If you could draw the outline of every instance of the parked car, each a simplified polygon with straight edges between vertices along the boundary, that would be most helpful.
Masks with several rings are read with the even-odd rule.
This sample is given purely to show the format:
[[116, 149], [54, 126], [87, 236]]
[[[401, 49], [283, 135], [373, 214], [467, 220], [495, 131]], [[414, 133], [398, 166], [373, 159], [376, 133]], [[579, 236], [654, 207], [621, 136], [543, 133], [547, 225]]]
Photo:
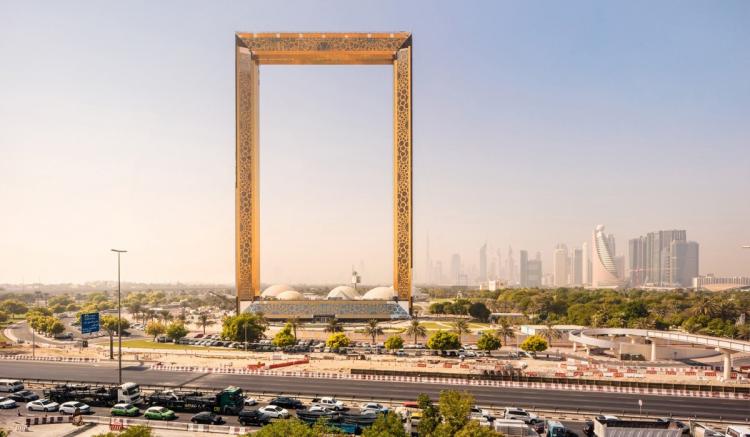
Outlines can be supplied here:
[[277, 397], [269, 401], [269, 405], [273, 405], [289, 409], [299, 409], [304, 407], [303, 403], [299, 400], [295, 398], [280, 396], [282, 397]]
[[490, 411], [486, 409], [482, 409], [476, 406], [472, 406], [470, 410], [470, 415], [471, 419], [480, 420], [486, 420], [491, 422], [495, 420]]
[[72, 414], [76, 413], [76, 408], [80, 414], [91, 414], [92, 410], [90, 406], [84, 403], [76, 401], [68, 401], [60, 405], [59, 410], [60, 414]]
[[289, 411], [283, 408], [273, 405], [270, 405], [259, 408], [258, 411], [272, 418], [284, 418], [284, 419], [289, 417]]
[[388, 413], [389, 409], [378, 403], [377, 403], [369, 402], [371, 403], [366, 403], [361, 406], [362, 415], [363, 414], [367, 414], [364, 412], [368, 411], [371, 411], [384, 414]]
[[312, 404], [315, 405], [320, 405], [325, 406], [337, 411], [341, 411], [345, 409], [345, 406], [343, 402], [339, 401], [332, 397], [323, 397], [319, 398], [313, 399]]
[[223, 418], [213, 412], [209, 411], [204, 411], [196, 414], [191, 417], [191, 422], [193, 423], [200, 424], [219, 425], [225, 422]]
[[594, 434], [594, 424], [592, 420], [588, 419], [586, 419], [582, 429], [584, 434], [588, 437], [592, 437]]
[[17, 402], [26, 402], [33, 401], [39, 399], [39, 395], [35, 393], [28, 390], [22, 390], [17, 392], [8, 394], [8, 398], [12, 399]]
[[538, 420], [538, 416], [525, 410], [521, 408], [510, 407], [506, 407], [504, 413], [504, 418], [509, 419], [522, 420], [523, 422], [528, 424], [532, 422], [536, 422]]
[[16, 401], [10, 398], [6, 397], [0, 397], [0, 409], [5, 409], [14, 408], [17, 406]]
[[148, 407], [144, 413], [144, 417], [148, 419], [155, 420], [172, 420], [177, 417], [173, 411], [167, 408], [159, 406]]
[[135, 406], [131, 404], [127, 403], [118, 403], [113, 406], [110, 411], [112, 416], [128, 416], [132, 417], [140, 415], [140, 410]]
[[690, 435], [690, 426], [681, 421], [672, 418], [668, 418], [666, 417], [664, 418], [660, 418], [656, 421], [673, 424], [678, 428], [682, 430], [682, 434], [685, 435]]
[[244, 426], [252, 425], [261, 426], [265, 425], [269, 423], [271, 418], [267, 415], [258, 410], [242, 410], [239, 414], [238, 419], [240, 424]]
[[245, 398], [244, 401], [244, 405], [247, 406], [253, 406], [258, 404], [258, 402], [256, 398], [255, 398], [249, 397], [251, 398]]
[[58, 410], [59, 404], [48, 399], [40, 399], [34, 401], [28, 402], [26, 405], [27, 410], [32, 411], [53, 412]]

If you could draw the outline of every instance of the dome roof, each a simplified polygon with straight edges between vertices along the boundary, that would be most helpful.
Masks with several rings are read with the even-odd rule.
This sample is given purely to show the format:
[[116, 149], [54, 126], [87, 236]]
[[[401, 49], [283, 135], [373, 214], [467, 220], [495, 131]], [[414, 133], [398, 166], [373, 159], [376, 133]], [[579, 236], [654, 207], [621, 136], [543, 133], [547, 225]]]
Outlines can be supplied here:
[[291, 290], [292, 291], [296, 291], [292, 287], [286, 284], [277, 284], [268, 287], [262, 292], [261, 297], [266, 298], [273, 298], [277, 297], [280, 293]]
[[362, 296], [362, 300], [391, 300], [395, 295], [395, 290], [391, 287], [377, 287], [370, 290]]
[[276, 294], [276, 299], [279, 300], [305, 300], [304, 296], [300, 293], [294, 290], [288, 290], [282, 292], [277, 295]]
[[325, 299], [330, 299], [351, 300], [360, 299], [359, 293], [353, 288], [349, 286], [337, 286], [330, 291]]

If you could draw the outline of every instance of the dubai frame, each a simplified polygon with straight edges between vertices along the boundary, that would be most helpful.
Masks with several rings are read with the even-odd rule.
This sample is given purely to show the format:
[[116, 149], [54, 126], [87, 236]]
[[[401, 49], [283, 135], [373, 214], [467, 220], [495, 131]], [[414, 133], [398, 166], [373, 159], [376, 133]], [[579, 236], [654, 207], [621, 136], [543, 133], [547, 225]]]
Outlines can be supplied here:
[[235, 255], [238, 310], [241, 311], [260, 295], [259, 185], [259, 67], [264, 64], [285, 65], [317, 64], [322, 65], [392, 65], [394, 97], [393, 202], [394, 231], [393, 252], [393, 286], [400, 304], [411, 308], [412, 258], [412, 76], [411, 72], [412, 38], [409, 32], [393, 33], [236, 33], [236, 40], [236, 204]]

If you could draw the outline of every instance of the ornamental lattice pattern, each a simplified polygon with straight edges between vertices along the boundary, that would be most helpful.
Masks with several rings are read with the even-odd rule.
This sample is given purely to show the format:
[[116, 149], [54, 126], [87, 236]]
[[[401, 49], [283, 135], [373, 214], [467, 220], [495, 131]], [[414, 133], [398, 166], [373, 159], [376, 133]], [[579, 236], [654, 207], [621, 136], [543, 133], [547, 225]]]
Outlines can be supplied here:
[[[308, 63], [363, 63], [394, 63], [394, 287], [400, 300], [409, 302], [411, 297], [412, 241], [412, 136], [411, 35], [407, 33], [383, 34], [261, 34], [239, 33], [236, 40], [236, 271], [237, 296], [240, 301], [254, 300], [260, 293], [259, 208], [258, 151], [259, 99], [258, 95], [259, 65], [266, 63], [285, 64]], [[272, 54], [277, 52], [285, 53], [281, 58]], [[324, 53], [324, 55], [304, 56], [312, 53]]]

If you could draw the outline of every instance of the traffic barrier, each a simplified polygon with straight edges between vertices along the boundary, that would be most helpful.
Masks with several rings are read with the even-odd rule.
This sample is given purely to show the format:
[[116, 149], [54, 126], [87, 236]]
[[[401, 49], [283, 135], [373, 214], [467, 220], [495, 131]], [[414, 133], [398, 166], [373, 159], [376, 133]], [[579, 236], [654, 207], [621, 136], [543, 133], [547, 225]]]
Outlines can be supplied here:
[[72, 421], [72, 416], [42, 416], [44, 417], [35, 416], [33, 417], [27, 417], [25, 420], [25, 424], [27, 427], [33, 425], [48, 424], [52, 424], [68, 422]]

